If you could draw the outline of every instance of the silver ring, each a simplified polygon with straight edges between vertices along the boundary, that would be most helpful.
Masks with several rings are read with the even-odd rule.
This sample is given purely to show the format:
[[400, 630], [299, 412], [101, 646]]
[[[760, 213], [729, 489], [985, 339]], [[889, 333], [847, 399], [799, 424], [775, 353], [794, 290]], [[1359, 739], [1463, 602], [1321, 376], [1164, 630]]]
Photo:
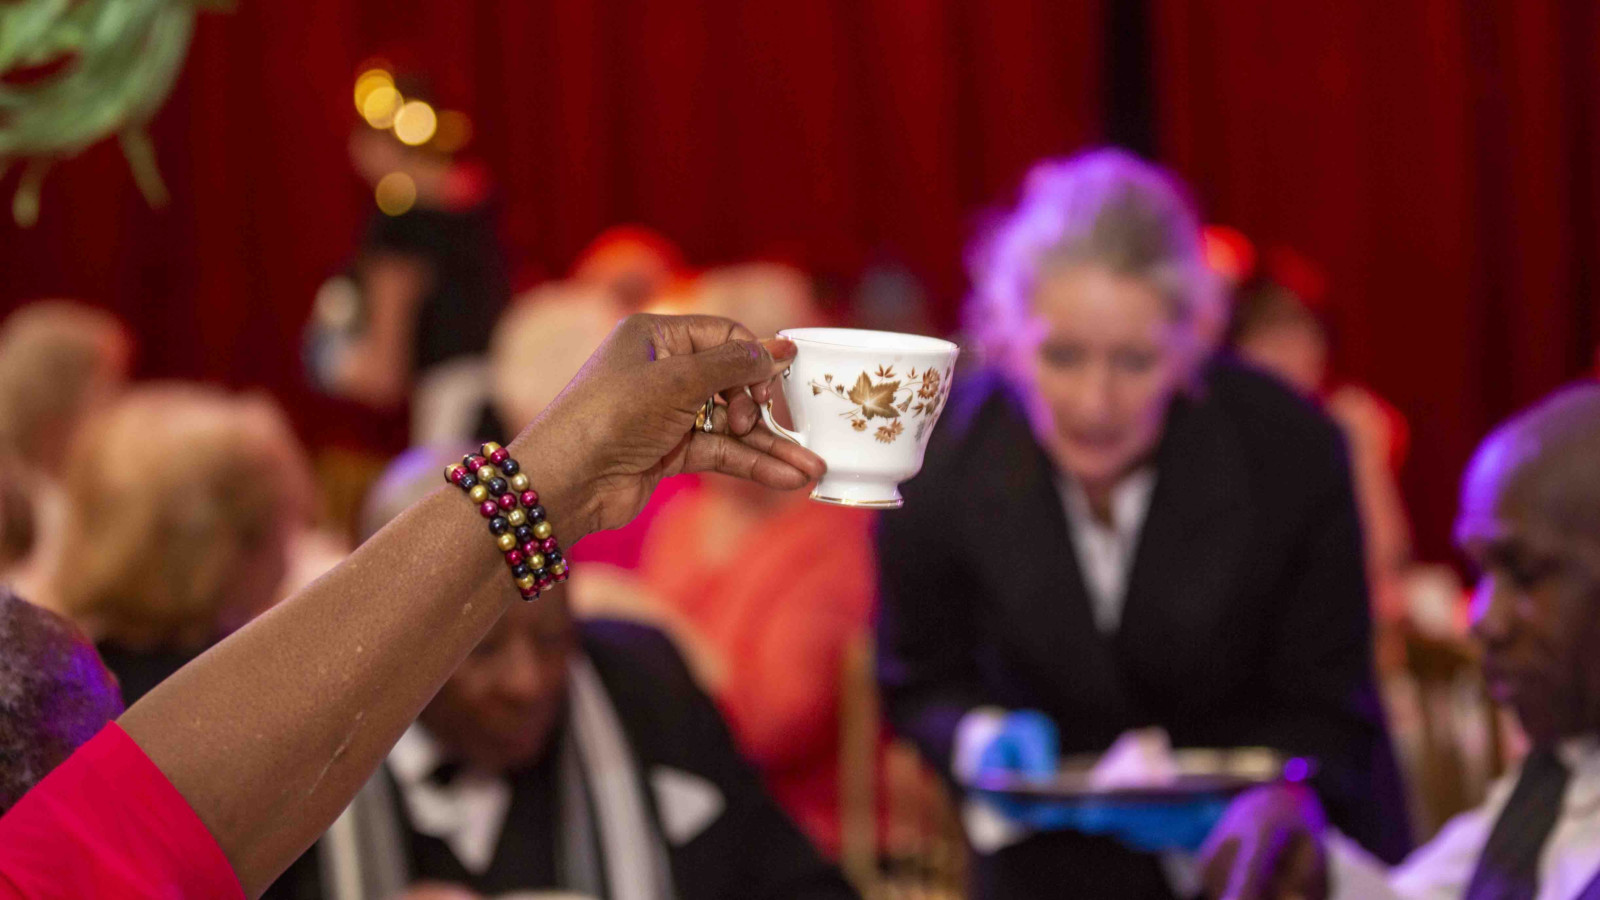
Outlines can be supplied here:
[[714, 422], [713, 415], [715, 407], [715, 395], [711, 395], [706, 401], [696, 418], [696, 428], [707, 434], [714, 433]]

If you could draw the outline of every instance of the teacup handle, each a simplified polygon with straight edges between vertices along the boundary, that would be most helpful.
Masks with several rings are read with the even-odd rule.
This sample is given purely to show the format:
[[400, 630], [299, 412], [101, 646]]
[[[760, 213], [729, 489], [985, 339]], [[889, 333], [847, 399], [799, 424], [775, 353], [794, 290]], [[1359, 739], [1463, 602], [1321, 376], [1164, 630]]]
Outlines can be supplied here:
[[778, 435], [800, 446], [805, 447], [804, 435], [786, 428], [778, 424], [772, 412], [774, 402], [770, 400], [761, 406], [763, 420], [769, 429]]

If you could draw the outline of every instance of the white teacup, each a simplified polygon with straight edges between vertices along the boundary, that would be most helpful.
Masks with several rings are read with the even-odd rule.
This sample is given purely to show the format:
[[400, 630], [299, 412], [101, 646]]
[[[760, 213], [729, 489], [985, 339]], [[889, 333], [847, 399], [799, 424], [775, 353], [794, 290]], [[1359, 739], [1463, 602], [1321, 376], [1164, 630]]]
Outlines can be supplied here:
[[903, 502], [897, 485], [915, 475], [922, 466], [927, 440], [946, 403], [959, 347], [949, 341], [910, 334], [842, 328], [799, 328], [778, 332], [797, 346], [797, 355], [783, 376], [783, 391], [795, 428], [789, 431], [774, 420], [769, 404], [763, 415], [770, 429], [819, 455], [828, 464], [827, 472], [811, 494], [813, 500], [851, 506], [897, 509]]

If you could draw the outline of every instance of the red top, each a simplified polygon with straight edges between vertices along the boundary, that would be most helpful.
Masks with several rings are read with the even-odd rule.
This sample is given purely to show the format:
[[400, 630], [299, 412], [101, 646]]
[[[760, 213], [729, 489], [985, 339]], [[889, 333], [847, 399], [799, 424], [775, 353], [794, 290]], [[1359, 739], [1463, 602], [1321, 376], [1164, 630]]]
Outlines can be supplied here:
[[0, 900], [15, 898], [244, 898], [242, 888], [220, 847], [175, 787], [125, 732], [112, 722], [37, 785], [0, 819]]

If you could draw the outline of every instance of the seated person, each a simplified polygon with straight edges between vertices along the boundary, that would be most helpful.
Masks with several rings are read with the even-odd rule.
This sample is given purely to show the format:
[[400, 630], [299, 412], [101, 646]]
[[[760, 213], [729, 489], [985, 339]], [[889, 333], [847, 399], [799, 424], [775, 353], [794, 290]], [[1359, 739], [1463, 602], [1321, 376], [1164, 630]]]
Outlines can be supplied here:
[[115, 679], [98, 658], [89, 642], [67, 619], [0, 589], [0, 815], [6, 811], [39, 780], [124, 709]]
[[1600, 659], [1593, 651], [1600, 639], [1600, 386], [1566, 389], [1508, 422], [1483, 442], [1466, 473], [1456, 527], [1457, 541], [1482, 574], [1473, 603], [1473, 630], [1483, 645], [1486, 681], [1494, 698], [1513, 707], [1533, 746], [1517, 773], [1493, 787], [1483, 805], [1449, 822], [1434, 840], [1388, 871], [1325, 826], [1321, 808], [1309, 794], [1289, 787], [1263, 788], [1238, 798], [1212, 834], [1204, 854], [1209, 892], [1231, 898], [1287, 897], [1375, 900], [1382, 898], [1518, 898], [1552, 900], [1600, 897]]
[[64, 538], [73, 551], [58, 560], [51, 590], [64, 610], [94, 635], [102, 658], [120, 680], [125, 704], [130, 705], [212, 644], [272, 604], [285, 573], [290, 535], [310, 511], [312, 488], [310, 470], [280, 409], [268, 399], [232, 395], [211, 386], [171, 384], [136, 387], [84, 427], [66, 462]]
[[[665, 636], [645, 627], [617, 622], [574, 622], [561, 591], [513, 608], [497, 623], [430, 703], [320, 845], [326, 884], [362, 886], [330, 893], [338, 900], [387, 898], [410, 887], [416, 897], [447, 884], [486, 895], [558, 887], [588, 896], [625, 898], [854, 897], [854, 893], [776, 806], [749, 765], [740, 758], [720, 717]], [[458, 455], [415, 450], [400, 460], [379, 484], [363, 522], [373, 531], [435, 485], [441, 465]]]

